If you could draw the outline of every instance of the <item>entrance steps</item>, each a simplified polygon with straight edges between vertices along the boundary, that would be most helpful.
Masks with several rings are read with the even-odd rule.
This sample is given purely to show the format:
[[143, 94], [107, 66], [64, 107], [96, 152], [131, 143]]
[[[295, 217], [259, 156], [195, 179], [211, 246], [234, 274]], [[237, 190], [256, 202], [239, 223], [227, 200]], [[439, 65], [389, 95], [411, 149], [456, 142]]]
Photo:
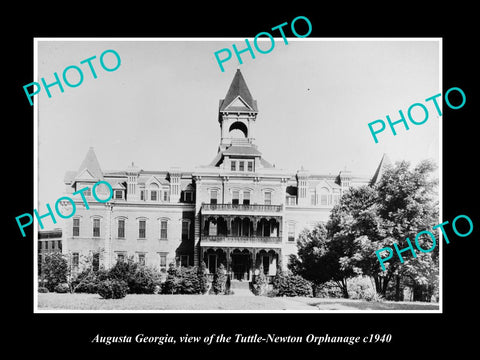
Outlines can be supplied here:
[[250, 284], [248, 281], [232, 280], [230, 282], [230, 290], [233, 291], [233, 295], [236, 296], [256, 296], [251, 292], [250, 288]]

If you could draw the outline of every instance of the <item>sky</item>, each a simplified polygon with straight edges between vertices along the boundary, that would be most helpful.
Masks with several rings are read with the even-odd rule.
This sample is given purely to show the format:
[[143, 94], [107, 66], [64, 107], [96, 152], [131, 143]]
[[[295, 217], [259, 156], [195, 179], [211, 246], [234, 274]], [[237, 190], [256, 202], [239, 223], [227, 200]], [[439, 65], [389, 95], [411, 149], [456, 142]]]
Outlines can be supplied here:
[[[259, 108], [255, 130], [256, 142], [265, 159], [279, 168], [294, 172], [302, 167], [315, 172], [336, 174], [344, 168], [357, 175], [372, 176], [383, 154], [387, 154], [391, 161], [409, 160], [413, 165], [426, 158], [439, 163], [440, 120], [432, 104], [426, 104], [425, 99], [441, 92], [441, 69], [440, 42], [437, 38], [420, 40], [288, 38], [288, 45], [279, 37], [272, 51], [266, 55], [255, 51], [255, 60], [247, 52], [242, 54], [243, 65], [234, 56], [224, 64], [225, 72], [220, 70], [214, 55], [219, 49], [245, 46], [245, 38], [200, 40], [172, 39], [107, 41], [38, 39], [37, 83], [43, 77], [48, 84], [54, 81], [54, 71], [61, 77], [66, 66], [77, 65], [83, 70], [84, 80], [77, 88], [65, 86], [62, 94], [57, 85], [50, 88], [52, 97], [48, 98], [44, 88], [34, 99], [38, 104], [38, 209], [40, 214], [46, 212], [46, 202], [52, 206], [65, 191], [64, 176], [66, 171], [78, 169], [89, 148], [93, 147], [103, 170], [124, 170], [132, 163], [145, 170], [168, 170], [171, 166], [188, 169], [207, 164], [215, 157], [220, 139], [218, 116], [219, 99], [224, 98], [237, 68], [241, 70], [251, 93]], [[408, 132], [401, 124], [396, 126], [397, 136], [388, 129], [378, 135], [379, 143], [375, 144], [367, 123], [390, 116], [392, 120], [399, 120], [399, 109], [407, 115], [407, 110], [413, 103], [422, 103], [427, 106], [430, 116], [426, 123], [417, 126], [410, 123]], [[118, 70], [107, 72], [99, 64], [100, 54], [109, 49], [115, 50], [122, 59]], [[98, 76], [94, 80], [87, 65], [79, 62], [95, 55], [93, 65]], [[104, 59], [108, 68], [115, 65], [113, 54], [107, 54]], [[74, 71], [70, 71], [67, 78], [73, 83], [78, 82]], [[423, 113], [412, 112], [415, 118], [423, 119]], [[49, 224], [45, 220], [45, 228], [52, 228], [58, 225]], [[260, 47], [268, 49], [269, 39]]]

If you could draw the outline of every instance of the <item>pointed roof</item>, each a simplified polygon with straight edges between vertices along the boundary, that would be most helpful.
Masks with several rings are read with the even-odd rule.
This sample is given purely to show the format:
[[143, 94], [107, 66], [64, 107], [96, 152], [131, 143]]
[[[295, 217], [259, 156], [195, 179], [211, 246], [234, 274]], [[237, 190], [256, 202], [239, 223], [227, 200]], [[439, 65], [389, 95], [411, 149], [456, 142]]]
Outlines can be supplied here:
[[231, 110], [248, 110], [258, 112], [256, 100], [253, 99], [243, 76], [239, 68], [237, 70], [224, 100], [220, 100], [220, 106], [219, 110], [224, 111], [229, 105], [233, 105]]
[[81, 175], [87, 170], [95, 179], [103, 179], [103, 173], [99, 164], [98, 160], [94, 151], [93, 147], [90, 147], [76, 174], [76, 178]]
[[386, 167], [391, 165], [391, 162], [388, 156], [384, 153], [375, 173], [370, 182], [370, 185], [375, 185], [381, 178]]

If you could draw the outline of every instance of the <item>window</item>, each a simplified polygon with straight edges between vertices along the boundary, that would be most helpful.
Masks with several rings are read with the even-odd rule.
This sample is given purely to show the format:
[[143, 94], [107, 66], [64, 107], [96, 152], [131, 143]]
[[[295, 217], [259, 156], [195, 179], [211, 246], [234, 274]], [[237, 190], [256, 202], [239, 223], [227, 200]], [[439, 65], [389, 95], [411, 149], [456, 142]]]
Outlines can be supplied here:
[[118, 222], [118, 232], [117, 237], [120, 238], [124, 238], [125, 236], [125, 220], [123, 219], [119, 219]]
[[96, 218], [97, 219], [93, 219], [93, 237], [100, 237], [100, 219]]
[[39, 240], [38, 245], [39, 250], [41, 250], [43, 245], [43, 243], [44, 242], [40, 241]]
[[144, 197], [145, 193], [144, 195], [145, 191], [143, 190], [141, 190], [140, 193], [140, 200], [144, 201], [145, 199], [145, 195]]
[[83, 191], [83, 194], [86, 196], [92, 196], [91, 189], [91, 188], [86, 189], [88, 190]]
[[208, 235], [211, 236], [217, 236], [217, 225], [214, 221], [210, 220], [209, 223], [209, 228]]
[[182, 240], [188, 240], [189, 236], [189, 221], [182, 221]]
[[218, 194], [217, 190], [211, 190], [210, 195], [210, 204], [215, 204], [213, 205], [217, 204], [217, 200]]
[[310, 192], [310, 204], [312, 205], [316, 205], [316, 195], [314, 190], [313, 190], [311, 191]]
[[169, 201], [169, 193], [168, 191], [164, 191], [163, 196], [163, 201], [165, 201], [165, 202]]
[[189, 263], [189, 256], [187, 255], [180, 255], [180, 266], [183, 267], [187, 267]]
[[286, 204], [289, 205], [296, 205], [296, 197], [294, 196], [287, 196], [286, 199]]
[[271, 197], [272, 193], [270, 192], [265, 192], [264, 195], [264, 201], [265, 205], [271, 205]]
[[118, 253], [117, 256], [117, 262], [123, 262], [125, 259], [125, 255], [122, 253]]
[[157, 191], [155, 190], [151, 190], [150, 194], [151, 195], [150, 198], [152, 201], [157, 201]]
[[247, 166], [247, 170], [250, 172], [254, 171], [253, 170], [253, 163], [252, 161], [248, 161]]
[[321, 194], [320, 203], [322, 205], [328, 205], [328, 195], [326, 194]]
[[80, 219], [76, 218], [74, 218], [73, 221], [73, 236], [79, 236], [80, 228]]
[[239, 203], [239, 191], [235, 190], [232, 193], [232, 204], [234, 205], [238, 205]]
[[231, 161], [231, 171], [236, 171], [236, 161]]
[[159, 254], [160, 258], [160, 268], [162, 269], [166, 269], [167, 265], [167, 253], [161, 253]]
[[79, 253], [75, 252], [76, 253], [72, 253], [72, 267], [77, 268], [79, 265]]
[[160, 239], [167, 239], [168, 235], [167, 230], [167, 222], [166, 220], [162, 220], [160, 224]]
[[250, 191], [244, 191], [243, 194], [243, 204], [245, 205], [249, 205], [250, 203]]
[[321, 187], [320, 198], [320, 204], [323, 205], [328, 205], [329, 203], [329, 191], [328, 189], [323, 187], [322, 189]]
[[186, 191], [185, 190], [184, 195], [185, 202], [192, 202], [193, 200], [193, 192], [191, 191]]
[[289, 223], [288, 226], [288, 241], [294, 241], [295, 239], [295, 224], [293, 223]]
[[144, 239], [146, 236], [146, 220], [139, 220], [139, 238]]
[[44, 242], [45, 246], [45, 250], [48, 250], [49, 246], [49, 245], [48, 241], [46, 241]]
[[139, 254], [138, 255], [138, 261], [139, 265], [144, 266], [145, 264], [145, 254], [141, 253]]
[[61, 252], [62, 248], [62, 242], [63, 241], [59, 240], [57, 242], [57, 247]]
[[121, 190], [115, 190], [115, 199], [122, 199], [123, 197], [123, 191]]
[[244, 161], [239, 161], [239, 171], [244, 171]]

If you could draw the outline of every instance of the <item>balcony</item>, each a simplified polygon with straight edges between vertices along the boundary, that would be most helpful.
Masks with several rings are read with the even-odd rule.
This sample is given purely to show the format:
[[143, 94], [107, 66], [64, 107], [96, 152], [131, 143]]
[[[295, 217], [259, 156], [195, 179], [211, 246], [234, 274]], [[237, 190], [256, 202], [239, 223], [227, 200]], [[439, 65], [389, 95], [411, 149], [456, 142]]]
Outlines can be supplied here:
[[277, 213], [282, 211], [283, 205], [275, 205], [243, 204], [202, 204], [202, 213], [230, 213], [234, 212], [257, 213]]
[[281, 237], [255, 236], [202, 236], [200, 244], [202, 246], [225, 246], [229, 247], [242, 246], [251, 246], [255, 245], [262, 246], [271, 246], [278, 247], [281, 245], [282, 239]]

